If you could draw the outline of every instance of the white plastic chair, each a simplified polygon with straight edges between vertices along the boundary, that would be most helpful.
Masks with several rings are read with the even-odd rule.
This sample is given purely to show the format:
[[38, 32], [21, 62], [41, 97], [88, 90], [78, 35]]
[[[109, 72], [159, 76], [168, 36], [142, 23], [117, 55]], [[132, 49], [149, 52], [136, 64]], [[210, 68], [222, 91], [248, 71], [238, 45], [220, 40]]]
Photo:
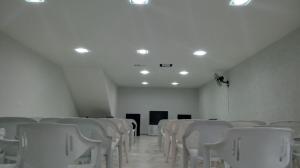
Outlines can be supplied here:
[[[70, 168], [74, 167], [79, 168], [101, 168], [101, 149], [102, 141], [89, 139], [82, 135], [78, 128], [74, 125], [58, 124], [42, 123], [37, 124], [28, 124], [20, 125], [18, 129], [19, 130], [20, 144], [20, 160], [19, 164], [20, 168]], [[83, 164], [77, 163], [77, 159], [81, 157], [84, 154], [91, 149], [97, 151], [97, 154], [92, 158], [88, 164]]]
[[112, 148], [117, 148], [118, 150], [119, 168], [122, 168], [123, 160], [123, 154], [122, 156], [123, 146], [122, 133], [119, 129], [116, 123], [111, 120], [112, 119], [100, 118], [99, 118], [94, 119], [105, 128], [109, 136], [113, 138], [113, 143], [111, 144], [115, 147]]
[[136, 136], [137, 132], [137, 124], [135, 120], [131, 119], [125, 119], [128, 123], [130, 127], [130, 138], [129, 142], [130, 150], [132, 146], [135, 142], [135, 138], [137, 135]]
[[[17, 117], [0, 117], [0, 128], [2, 131], [2, 139], [11, 140], [18, 140], [17, 133], [17, 126], [21, 124], [32, 123], [37, 123], [37, 121], [33, 119], [29, 118]], [[17, 152], [18, 147], [12, 145], [16, 143], [12, 143], [12, 144], [6, 147], [5, 150], [1, 148], [2, 152], [3, 152], [2, 155], [1, 161], [2, 159], [6, 164], [6, 162], [11, 163], [15, 163], [17, 159], [18, 151]]]
[[175, 125], [177, 120], [168, 120], [165, 126], [164, 131], [164, 135], [163, 133], [164, 139], [164, 154], [166, 157], [166, 162], [168, 163], [170, 157], [172, 152], [172, 145], [174, 140], [175, 142], [174, 136], [176, 129], [176, 125]]
[[272, 122], [268, 125], [271, 127], [285, 128], [289, 128], [293, 130], [293, 137], [295, 141], [294, 140], [293, 151], [293, 161], [290, 166], [291, 168], [294, 161], [296, 166], [297, 164], [299, 167], [300, 155], [300, 121], [275, 121], [277, 122]]
[[206, 156], [205, 163], [205, 168], [210, 168], [210, 154], [209, 150], [216, 152], [219, 156], [227, 162], [233, 168], [285, 168], [289, 165], [290, 159], [290, 155], [292, 139], [292, 129], [272, 128], [261, 128], [235, 128], [231, 129], [227, 132], [226, 136], [222, 141], [215, 143], [206, 144], [205, 146], [206, 152], [204, 152]]
[[[128, 127], [123, 120], [114, 118], [108, 118], [110, 119], [106, 119], [112, 121], [117, 127], [118, 128], [118, 132], [121, 134], [120, 141], [120, 147], [121, 151], [118, 151], [122, 153], [120, 154], [122, 155], [123, 150], [124, 150], [126, 161], [128, 164], [128, 159], [129, 143], [129, 137], [130, 129]], [[123, 157], [121, 155], [120, 159]]]
[[235, 121], [230, 121], [230, 122], [233, 126], [234, 127], [253, 127], [262, 126], [266, 126], [267, 124], [266, 122], [262, 121], [248, 120], [250, 121], [244, 120], [239, 120]]
[[129, 120], [125, 119], [118, 119], [122, 122], [122, 126], [124, 127], [122, 127], [124, 134], [125, 138], [124, 136], [126, 147], [125, 147], [127, 154], [127, 163], [128, 161], [128, 153], [130, 149], [131, 145], [130, 139], [132, 131], [132, 124], [127, 121]]
[[178, 151], [182, 151], [183, 153], [183, 137], [185, 133], [187, 128], [194, 122], [197, 120], [185, 119], [187, 120], [183, 119], [185, 120], [178, 120], [174, 122], [175, 124], [175, 129], [174, 134], [173, 134], [171, 139], [173, 140], [171, 145], [172, 157], [172, 167], [175, 167], [177, 159]]
[[294, 135], [293, 133], [294, 138], [300, 138], [300, 121], [275, 121], [277, 122], [272, 122], [268, 125], [272, 127], [288, 128], [292, 129], [294, 132], [293, 131]]
[[[103, 153], [106, 159], [106, 167], [108, 168], [112, 168], [113, 166], [113, 155], [114, 147], [112, 144], [112, 137], [110, 137], [106, 131], [106, 130], [100, 123], [93, 119], [83, 118], [67, 118], [59, 120], [56, 122], [63, 124], [72, 124], [77, 125], [83, 135], [90, 139], [103, 141], [101, 146], [103, 149]], [[81, 158], [83, 158], [83, 159], [92, 157], [93, 154], [97, 153], [97, 151], [92, 151]]]
[[[200, 121], [196, 121], [189, 125], [183, 137], [183, 167], [186, 168], [188, 167], [188, 162], [190, 159], [191, 167], [193, 168], [197, 167], [196, 166], [197, 161], [202, 160], [202, 162], [205, 158], [204, 151], [205, 151], [203, 145], [207, 143], [214, 143], [218, 142], [224, 138], [226, 131], [230, 128], [232, 128], [232, 126], [229, 122], [221, 121], [210, 121], [198, 120]], [[213, 161], [220, 161], [219, 157], [216, 155], [212, 156], [214, 157]]]
[[65, 118], [41, 118], [39, 121], [39, 123], [56, 123], [60, 120]]
[[158, 126], [159, 133], [158, 138], [158, 143], [160, 151], [163, 151], [164, 145], [164, 139], [165, 131], [164, 133], [165, 126], [168, 120], [164, 119], [162, 120], [160, 120]]

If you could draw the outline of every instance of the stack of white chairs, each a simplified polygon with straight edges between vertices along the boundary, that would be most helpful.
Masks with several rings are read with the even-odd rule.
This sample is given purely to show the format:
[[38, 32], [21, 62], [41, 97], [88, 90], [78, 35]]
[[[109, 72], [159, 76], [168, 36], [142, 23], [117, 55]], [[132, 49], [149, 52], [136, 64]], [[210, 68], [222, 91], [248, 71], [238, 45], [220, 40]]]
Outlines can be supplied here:
[[178, 120], [168, 120], [166, 124], [165, 124], [163, 137], [164, 141], [164, 143], [163, 148], [164, 146], [163, 152], [166, 158], [166, 162], [168, 163], [171, 152], [172, 154], [171, 148], [172, 150], [172, 144], [174, 140], [173, 138], [176, 133], [175, 130], [176, 132], [176, 121]]
[[159, 133], [158, 136], [158, 144], [160, 151], [163, 151], [164, 145], [165, 130], [165, 126], [168, 121], [169, 120], [164, 119], [162, 120], [160, 120], [158, 126]]
[[[26, 124], [18, 126], [20, 141], [20, 160], [18, 163], [18, 167], [23, 168], [74, 168], [101, 168], [101, 158], [100, 156], [103, 148], [101, 147], [103, 143], [102, 141], [88, 138], [83, 135], [76, 125], [59, 124], [47, 123], [37, 123], [35, 124]], [[95, 154], [89, 163], [81, 164], [77, 163], [77, 160], [89, 150], [95, 151]]]
[[[191, 168], [196, 168], [199, 162], [205, 160], [205, 153], [204, 144], [209, 143], [216, 143], [220, 141], [224, 138], [226, 133], [232, 126], [229, 122], [223, 121], [212, 121], [198, 120], [200, 121], [196, 121], [189, 125], [183, 137], [183, 145], [184, 149], [183, 158], [183, 167], [186, 168], [188, 167], [188, 163], [190, 162]], [[222, 161], [221, 160], [217, 154], [213, 154], [213, 159], [211, 160], [215, 163]]]
[[259, 127], [253, 127], [251, 128], [237, 128], [229, 129], [224, 139], [218, 142], [213, 142], [204, 143], [204, 168], [210, 168], [211, 152], [215, 153], [223, 159], [233, 168], [285, 168], [289, 165], [291, 156], [290, 154], [292, 143], [292, 131], [291, 129]]
[[17, 126], [21, 124], [32, 123], [37, 123], [37, 121], [33, 119], [20, 117], [0, 117], [0, 127], [2, 131], [2, 138], [0, 142], [1, 158], [1, 163], [0, 167], [7, 166], [13, 166], [17, 162], [18, 156], [18, 150], [19, 138], [17, 134]]
[[[294, 140], [300, 141], [300, 122], [296, 121], [287, 121], [275, 122], [268, 124], [262, 121], [251, 121], [242, 120], [229, 122], [225, 121], [190, 120], [189, 120], [162, 120], [159, 124], [159, 130], [161, 134], [158, 138], [158, 143], [165, 155], [168, 163], [168, 159], [172, 157], [171, 167], [178, 167], [176, 163], [179, 159], [177, 157], [178, 152], [183, 148], [182, 168], [188, 168], [190, 163], [191, 168], [201, 167], [208, 168], [214, 167], [237, 168], [283, 168], [292, 167], [292, 147], [299, 147], [300, 145], [294, 145]], [[296, 151], [294, 151], [294, 155], [298, 156]], [[275, 127], [282, 127], [280, 128], [273, 128]], [[199, 166], [201, 162], [203, 165]]]
[[[115, 168], [113, 156], [114, 152], [118, 153], [119, 168], [122, 168], [123, 150], [128, 163], [128, 151], [129, 145], [133, 145], [136, 132], [137, 125], [135, 121], [126, 119], [111, 119], [101, 118], [97, 119], [77, 118], [41, 118], [35, 119], [15, 117], [0, 117], [0, 168], [45, 168], [49, 167], [64, 168], [68, 167], [85, 168], [101, 168], [104, 160], [106, 164], [105, 168]], [[132, 128], [135, 123], [135, 129]]]
[[[293, 162], [291, 163], [291, 167], [293, 166], [299, 168], [300, 166], [300, 121], [275, 121], [277, 122], [273, 122], [269, 123], [270, 128], [271, 127], [288, 128], [292, 129], [293, 131], [293, 136], [294, 142], [293, 149], [292, 154], [293, 152]], [[293, 164], [295, 165], [292, 165]]]
[[229, 122], [231, 123], [233, 127], [253, 127], [266, 126], [267, 124], [267, 123], [263, 121], [251, 120], [235, 120], [237, 121], [233, 121]]
[[197, 120], [185, 119], [187, 120], [178, 120], [174, 122], [175, 126], [175, 134], [173, 134], [171, 139], [173, 140], [171, 143], [171, 150], [169, 150], [173, 152], [171, 153], [172, 163], [172, 167], [175, 167], [176, 165], [176, 161], [180, 161], [181, 160], [181, 164], [182, 162], [183, 164], [183, 157], [181, 157], [182, 159], [176, 159], [180, 150], [183, 155], [183, 137], [185, 133], [187, 128], [194, 122]]
[[[115, 150], [114, 146], [112, 144], [112, 136], [111, 138], [105, 128], [98, 121], [94, 119], [82, 118], [66, 118], [64, 119], [59, 120], [56, 122], [63, 124], [69, 124], [76, 125], [79, 129], [81, 131], [82, 135], [90, 139], [100, 141], [102, 142], [101, 147], [102, 155], [105, 157], [106, 161], [106, 168], [113, 168], [113, 153]], [[95, 158], [93, 155], [97, 154], [97, 150], [90, 150], [92, 151], [88, 151], [85, 155], [81, 157], [81, 161], [79, 162], [85, 162], [91, 160], [91, 158]]]
[[123, 161], [123, 157], [122, 153], [123, 149], [122, 136], [122, 134], [117, 126], [113, 121], [109, 119], [110, 120], [103, 118], [96, 118], [98, 119], [94, 119], [100, 124], [101, 124], [106, 131], [109, 136], [112, 137], [112, 149], [117, 149], [118, 153], [119, 168], [122, 168]]
[[[118, 130], [118, 131], [121, 135], [120, 137], [120, 141], [121, 151], [118, 151], [122, 153], [124, 151], [126, 161], [128, 164], [128, 157], [129, 145], [130, 129], [127, 124], [127, 122], [126, 122], [121, 119], [113, 118], [111, 118], [107, 120], [110, 120], [117, 126]], [[122, 154], [120, 157], [122, 158]]]

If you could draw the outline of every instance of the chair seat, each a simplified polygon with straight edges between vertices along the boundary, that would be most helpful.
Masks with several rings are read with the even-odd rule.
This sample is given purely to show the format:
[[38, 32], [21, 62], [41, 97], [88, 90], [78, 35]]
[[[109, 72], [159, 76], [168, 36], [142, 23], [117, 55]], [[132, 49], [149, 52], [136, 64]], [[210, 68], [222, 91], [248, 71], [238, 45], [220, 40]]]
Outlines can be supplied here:
[[0, 164], [0, 168], [16, 168], [18, 166], [15, 164]]
[[[91, 164], [71, 164], [73, 165], [69, 165], [68, 168], [95, 168], [95, 165]], [[1, 166], [0, 168], [2, 168]]]
[[[190, 149], [188, 150], [191, 157], [196, 158], [202, 160], [203, 160], [203, 157], [201, 156], [199, 156], [198, 151], [198, 149]], [[217, 153], [211, 152], [211, 160], [213, 161], [217, 161], [221, 159], [215, 154]]]
[[5, 154], [4, 159], [9, 161], [16, 162], [17, 160], [17, 156], [6, 155]]

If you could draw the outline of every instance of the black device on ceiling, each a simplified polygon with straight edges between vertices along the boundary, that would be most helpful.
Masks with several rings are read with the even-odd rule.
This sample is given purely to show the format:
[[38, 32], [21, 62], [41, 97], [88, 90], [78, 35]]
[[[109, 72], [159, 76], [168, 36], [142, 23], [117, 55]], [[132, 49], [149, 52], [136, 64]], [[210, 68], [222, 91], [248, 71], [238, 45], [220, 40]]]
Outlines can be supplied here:
[[160, 67], [163, 68], [169, 68], [173, 67], [173, 64], [160, 64]]

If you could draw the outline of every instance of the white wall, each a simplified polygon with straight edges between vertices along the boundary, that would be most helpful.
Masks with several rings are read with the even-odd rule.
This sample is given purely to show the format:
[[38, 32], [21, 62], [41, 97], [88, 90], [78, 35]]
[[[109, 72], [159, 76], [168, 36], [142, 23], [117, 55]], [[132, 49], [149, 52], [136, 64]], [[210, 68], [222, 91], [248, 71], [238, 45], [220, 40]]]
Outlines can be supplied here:
[[77, 116], [69, 90], [66, 84], [64, 75], [62, 69], [55, 64], [39, 56], [29, 49], [23, 46], [14, 40], [0, 33], [0, 116], [14, 116], [37, 117], [50, 117]]
[[197, 89], [169, 89], [161, 88], [163, 89], [157, 88], [119, 88], [118, 93], [118, 101], [117, 116], [125, 119], [126, 113], [134, 113], [141, 114], [141, 133], [146, 134], [148, 129], [149, 117], [149, 111], [169, 111], [169, 118], [177, 118], [177, 114], [192, 114], [193, 118], [199, 117], [198, 112], [198, 94]]
[[118, 89], [115, 83], [106, 76], [106, 83], [105, 87], [106, 86], [108, 102], [109, 102], [110, 112], [111, 116], [115, 117], [117, 112], [117, 101], [118, 93]]
[[115, 114], [116, 108], [117, 91], [117, 87], [105, 74], [100, 68], [75, 67], [65, 67], [64, 70], [67, 77], [68, 82], [71, 88], [72, 92], [76, 105], [77, 109], [79, 110], [80, 116], [99, 117], [105, 117], [110, 116]]
[[[219, 92], [215, 89], [220, 89], [213, 86], [214, 82], [209, 83], [200, 89], [199, 100], [208, 102], [205, 104], [201, 104], [200, 113], [203, 118], [211, 117], [207, 114], [213, 114], [217, 117], [234, 120], [243, 119], [249, 120], [253, 119], [270, 121], [279, 120], [300, 120], [300, 88], [299, 90], [300, 82], [299, 74], [300, 70], [300, 29], [281, 40], [263, 50], [226, 73], [232, 85], [229, 87], [229, 111], [228, 113], [220, 111], [224, 105], [224, 98], [222, 103], [218, 102], [224, 97], [225, 92]], [[219, 109], [214, 111], [214, 108]]]
[[228, 87], [226, 86], [221, 86], [223, 87], [218, 86], [216, 82], [212, 81], [202, 86], [199, 90], [199, 109], [201, 116], [201, 118], [210, 119], [215, 118], [222, 119], [226, 120], [228, 116], [228, 107], [229, 109], [228, 102]]

